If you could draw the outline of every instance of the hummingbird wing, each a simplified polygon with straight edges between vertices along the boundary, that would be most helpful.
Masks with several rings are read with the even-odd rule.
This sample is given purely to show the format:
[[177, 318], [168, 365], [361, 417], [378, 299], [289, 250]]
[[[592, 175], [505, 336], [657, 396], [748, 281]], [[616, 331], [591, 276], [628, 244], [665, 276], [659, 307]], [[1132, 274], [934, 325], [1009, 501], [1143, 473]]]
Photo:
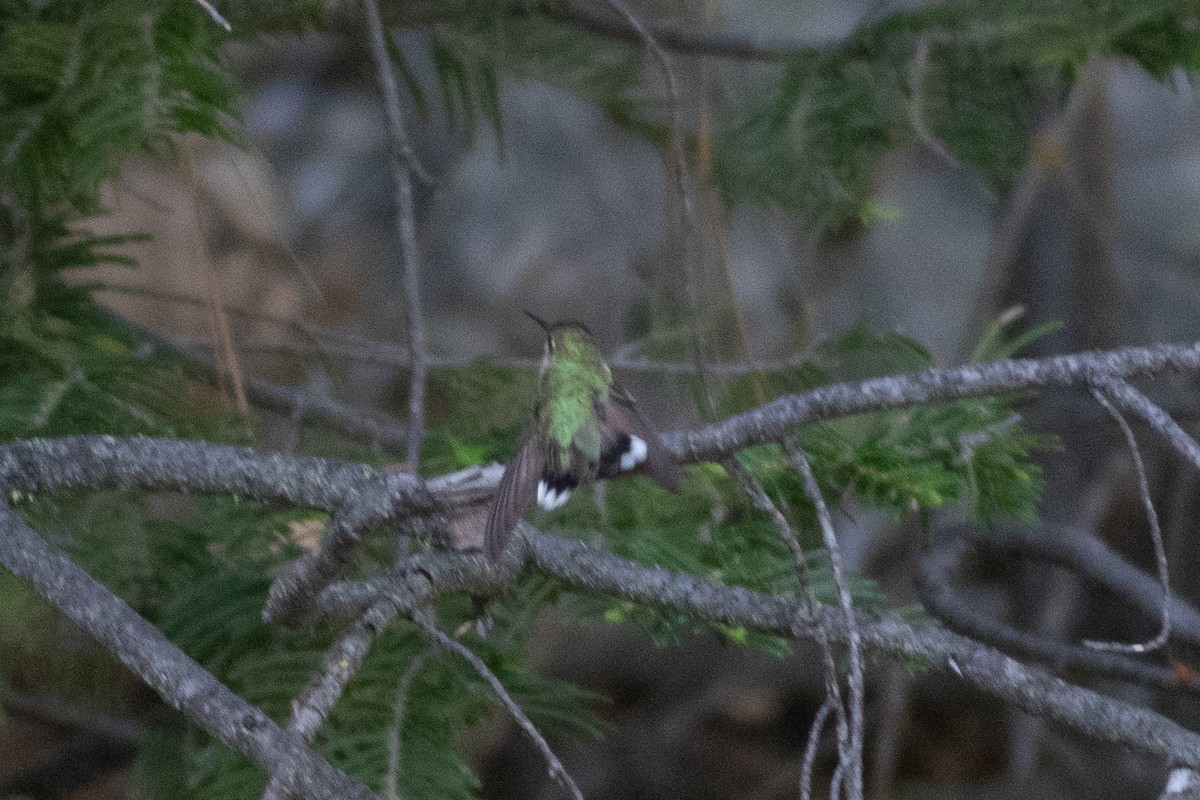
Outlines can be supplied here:
[[484, 544], [486, 554], [491, 561], [497, 560], [511, 536], [515, 526], [537, 493], [544, 462], [544, 449], [539, 445], [540, 436], [534, 431], [526, 439], [515, 457], [508, 462], [497, 490], [493, 498], [486, 523]]
[[622, 387], [613, 384], [609, 400], [597, 410], [606, 423], [607, 436], [602, 451], [599, 473], [600, 477], [607, 478], [630, 472], [641, 472], [669, 491], [677, 491], [679, 487], [680, 467], [657, 433], [639, 412], [632, 398]]

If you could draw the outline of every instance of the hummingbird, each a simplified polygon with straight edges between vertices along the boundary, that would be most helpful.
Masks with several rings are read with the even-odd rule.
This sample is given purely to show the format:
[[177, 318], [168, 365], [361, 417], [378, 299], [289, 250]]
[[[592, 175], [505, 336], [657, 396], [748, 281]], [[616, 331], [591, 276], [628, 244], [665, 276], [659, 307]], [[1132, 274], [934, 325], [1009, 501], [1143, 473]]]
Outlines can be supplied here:
[[533, 421], [516, 456], [508, 462], [490, 508], [485, 531], [485, 550], [490, 560], [497, 560], [525, 509], [535, 499], [547, 511], [563, 506], [579, 484], [635, 473], [643, 473], [670, 492], [678, 489], [680, 465], [637, 409], [631, 396], [616, 383], [589, 330], [581, 323], [567, 320], [549, 324], [530, 312], [524, 312], [546, 332], [545, 350], [539, 373]]

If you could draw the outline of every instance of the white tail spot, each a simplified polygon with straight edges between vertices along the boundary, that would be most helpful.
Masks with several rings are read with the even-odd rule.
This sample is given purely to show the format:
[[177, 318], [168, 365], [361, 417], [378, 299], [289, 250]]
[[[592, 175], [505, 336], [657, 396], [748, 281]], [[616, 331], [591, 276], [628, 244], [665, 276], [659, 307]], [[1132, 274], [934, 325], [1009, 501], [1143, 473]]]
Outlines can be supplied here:
[[631, 435], [629, 447], [620, 457], [620, 468], [624, 471], [628, 471], [633, 469], [638, 465], [645, 461], [647, 456], [647, 446], [645, 441], [641, 438], [637, 436]]
[[538, 504], [547, 511], [552, 511], [564, 505], [569, 499], [571, 495], [571, 489], [564, 489], [560, 491], [551, 488], [543, 481], [539, 481], [538, 488]]

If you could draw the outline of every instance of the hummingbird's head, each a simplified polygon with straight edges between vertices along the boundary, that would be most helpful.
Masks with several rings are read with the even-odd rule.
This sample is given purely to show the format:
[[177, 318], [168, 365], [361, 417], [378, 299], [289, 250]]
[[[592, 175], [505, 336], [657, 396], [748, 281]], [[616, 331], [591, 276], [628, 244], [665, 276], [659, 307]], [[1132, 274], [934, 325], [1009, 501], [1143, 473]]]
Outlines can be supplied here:
[[595, 350], [595, 345], [589, 329], [580, 322], [567, 320], [549, 324], [527, 310], [526, 314], [542, 328], [546, 335], [545, 356], [544, 362], [559, 356], [570, 357], [577, 356], [586, 350]]

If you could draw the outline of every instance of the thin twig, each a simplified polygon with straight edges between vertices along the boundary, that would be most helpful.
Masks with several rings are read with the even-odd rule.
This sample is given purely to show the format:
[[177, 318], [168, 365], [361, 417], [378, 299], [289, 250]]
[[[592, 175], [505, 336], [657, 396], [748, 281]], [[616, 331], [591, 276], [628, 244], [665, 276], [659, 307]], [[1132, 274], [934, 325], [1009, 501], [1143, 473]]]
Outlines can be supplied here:
[[413, 182], [414, 173], [428, 182], [413, 153], [408, 137], [401, 108], [399, 91], [394, 73], [394, 67], [389, 56], [377, 0], [362, 0], [369, 36], [370, 50], [383, 98], [390, 139], [390, 161], [396, 196], [396, 224], [400, 255], [403, 295], [405, 300], [411, 363], [409, 410], [409, 432], [405, 458], [413, 474], [419, 472], [420, 454], [424, 433], [426, 378], [426, 343], [419, 282], [420, 268], [416, 239]]
[[841, 609], [846, 621], [849, 666], [847, 702], [850, 732], [850, 746], [849, 759], [842, 762], [849, 800], [863, 800], [863, 754], [865, 687], [861, 636], [856, 625], [851, 593], [831, 517], [806, 455], [801, 448], [789, 440], [783, 440], [784, 447], [802, 477], [806, 490], [814, 504], [817, 519], [827, 551]]
[[804, 753], [802, 757], [799, 784], [799, 794], [800, 800], [811, 800], [812, 794], [812, 776], [820, 738], [829, 715], [838, 704], [828, 694], [816, 713], [810, 727], [809, 734]]
[[1146, 470], [1136, 438], [1124, 416], [1107, 395], [1103, 384], [1092, 387], [1092, 394], [1100, 405], [1109, 413], [1120, 428], [1127, 444], [1135, 470], [1140, 496], [1145, 508], [1155, 555], [1162, 596], [1161, 607], [1161, 626], [1157, 635], [1148, 641], [1139, 643], [1122, 643], [1085, 640], [1082, 644], [1092, 649], [1122, 652], [1143, 653], [1159, 649], [1167, 643], [1171, 632], [1171, 597], [1169, 569], [1164, 541], [1158, 517], [1151, 494]]
[[413, 613], [413, 619], [422, 630], [439, 645], [465, 659], [492, 688], [522, 730], [543, 756], [551, 778], [559, 782], [575, 800], [583, 800], [583, 795], [572, 778], [536, 727], [511, 696], [498, 678], [474, 652], [447, 634], [438, 627], [427, 611], [418, 610]]
[[[953, 629], [1019, 657], [1043, 663], [1057, 671], [1080, 671], [1112, 677], [1142, 685], [1200, 693], [1200, 683], [1186, 680], [1171, 667], [1145, 662], [1120, 653], [1099, 651], [1055, 640], [1019, 629], [983, 614], [971, 603], [963, 599], [954, 587], [960, 582], [970, 553], [964, 540], [957, 537], [947, 537], [922, 559], [915, 580], [918, 596], [926, 609]], [[971, 537], [972, 544], [980, 544], [982, 537]], [[983, 542], [985, 551], [991, 549]]]
[[[974, 548], [989, 552], [1041, 560], [1061, 566], [1105, 588], [1149, 614], [1158, 614], [1160, 599], [1160, 582], [1115, 553], [1102, 541], [1088, 531], [1043, 521], [1037, 529], [1011, 528], [983, 531], [967, 526], [956, 528], [956, 535], [968, 539]], [[1171, 619], [1173, 635], [1200, 645], [1200, 612], [1176, 595], [1172, 597]]]
[[405, 800], [398, 788], [402, 754], [403, 730], [407, 716], [407, 708], [409, 692], [417, 674], [424, 666], [428, 653], [424, 652], [414, 657], [403, 674], [397, 686], [393, 707], [393, 720], [388, 732], [388, 763], [385, 775], [383, 796], [384, 800]]
[[228, 32], [232, 32], [232, 26], [218, 11], [209, 0], [194, 0], [213, 20], [218, 25]]
[[1106, 397], [1124, 410], [1134, 413], [1145, 421], [1196, 468], [1200, 470], [1200, 444], [1185, 430], [1162, 408], [1153, 402], [1144, 394], [1120, 378], [1129, 376], [1103, 375], [1093, 381], [1101, 386]]
[[[387, 449], [402, 447], [408, 440], [408, 428], [398, 423], [349, 406], [327, 397], [317, 395], [306, 386], [287, 386], [256, 378], [246, 377], [243, 382], [247, 397], [256, 407], [286, 415], [300, 421], [307, 419], [316, 419], [351, 438]], [[186, 371], [203, 380], [216, 383], [229, 374], [209, 359], [176, 347], [160, 335], [110, 312], [109, 316], [122, 325], [151, 348], [182, 358]]]
[[185, 138], [183, 146], [185, 177], [191, 192], [191, 206], [197, 233], [197, 253], [208, 297], [207, 309], [213, 334], [216, 338], [224, 365], [230, 379], [237, 411], [243, 415], [248, 413], [249, 407], [245, 391], [245, 381], [233, 342], [227, 315], [223, 312], [223, 305], [215, 271], [216, 267], [212, 257], [201, 213], [199, 194], [195, 173], [195, 156], [191, 138]]
[[811, 603], [815, 606], [819, 602], [809, 576], [808, 563], [797, 533], [787, 518], [770, 497], [761, 483], [737, 458], [729, 458], [722, 463], [726, 470], [733, 475], [756, 508], [769, 515], [793, 556], [796, 573], [801, 586]]
[[662, 73], [667, 90], [670, 123], [669, 127], [668, 148], [671, 164], [668, 170], [673, 179], [682, 211], [681, 259], [684, 275], [684, 295], [692, 335], [696, 374], [709, 418], [716, 418], [716, 402], [705, 365], [706, 352], [699, 295], [701, 284], [698, 266], [696, 262], [699, 233], [685, 148], [678, 77], [669, 59], [653, 34], [621, 0], [602, 0], [623, 19], [642, 41]]
[[[792, 552], [798, 578], [811, 608], [815, 609], [819, 604], [813, 583], [810, 579], [807, 560], [798, 536], [791, 523], [769, 496], [760, 482], [735, 457], [724, 461], [725, 468], [734, 475], [748, 495], [755, 506], [769, 515]], [[825, 704], [831, 704], [836, 711], [836, 729], [839, 761], [849, 760], [852, 756], [852, 736], [840, 683], [836, 660], [830, 643], [826, 637], [818, 636], [818, 643], [822, 654], [824, 687], [826, 694]]]

